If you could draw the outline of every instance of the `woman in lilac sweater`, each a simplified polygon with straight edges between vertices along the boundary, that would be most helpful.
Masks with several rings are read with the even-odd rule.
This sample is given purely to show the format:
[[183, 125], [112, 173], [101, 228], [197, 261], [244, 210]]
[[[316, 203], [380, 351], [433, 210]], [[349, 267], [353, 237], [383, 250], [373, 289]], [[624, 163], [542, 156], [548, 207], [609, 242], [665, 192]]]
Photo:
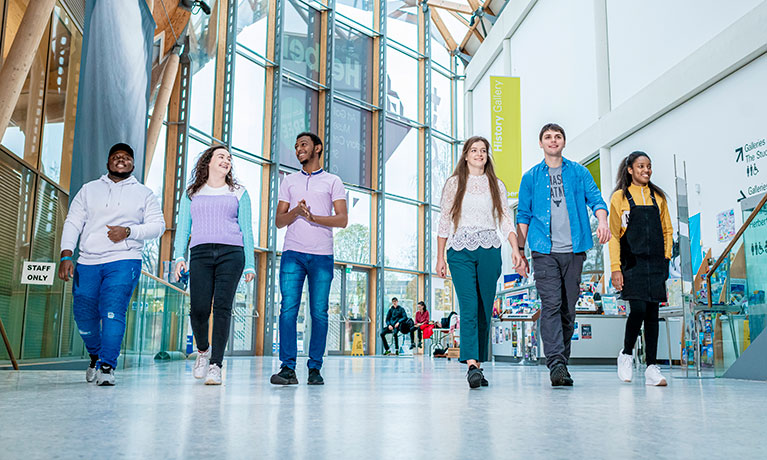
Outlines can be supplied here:
[[[233, 177], [231, 163], [232, 155], [222, 146], [213, 146], [202, 152], [192, 173], [193, 180], [182, 197], [180, 204], [174, 245], [175, 273], [177, 278], [187, 267], [185, 255], [188, 244], [190, 251], [189, 261], [191, 306], [190, 322], [198, 349], [198, 355], [193, 370], [194, 378], [205, 379], [206, 385], [220, 385], [222, 381], [221, 372], [223, 357], [229, 334], [233, 299], [244, 269], [246, 283], [255, 277], [254, 246], [251, 218], [251, 206], [248, 193]], [[212, 304], [213, 322], [212, 344], [208, 343], [209, 320]]]

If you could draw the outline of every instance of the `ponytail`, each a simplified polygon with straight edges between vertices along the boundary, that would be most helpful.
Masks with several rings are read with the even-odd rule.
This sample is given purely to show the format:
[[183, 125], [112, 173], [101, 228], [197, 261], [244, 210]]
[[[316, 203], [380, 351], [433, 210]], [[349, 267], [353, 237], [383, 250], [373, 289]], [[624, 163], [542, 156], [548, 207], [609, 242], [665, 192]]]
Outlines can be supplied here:
[[[617, 174], [615, 191], [622, 191], [624, 196], [627, 196], [629, 187], [632, 183], [632, 177], [628, 170], [638, 158], [645, 157], [650, 161], [650, 157], [644, 152], [640, 151], [634, 151], [621, 161]], [[656, 195], [666, 198], [666, 193], [651, 181], [649, 181], [648, 186], [652, 192]]]

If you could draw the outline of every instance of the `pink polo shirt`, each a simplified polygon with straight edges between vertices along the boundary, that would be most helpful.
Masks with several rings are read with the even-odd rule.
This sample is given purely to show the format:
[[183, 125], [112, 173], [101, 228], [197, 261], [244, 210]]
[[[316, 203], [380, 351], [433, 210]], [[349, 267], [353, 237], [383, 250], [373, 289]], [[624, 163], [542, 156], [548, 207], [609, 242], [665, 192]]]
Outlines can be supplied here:
[[[309, 174], [301, 170], [284, 177], [280, 185], [278, 201], [289, 203], [289, 209], [296, 207], [301, 200], [305, 200], [311, 213], [318, 216], [331, 216], [334, 212], [333, 202], [346, 199], [345, 189], [340, 178], [323, 170]], [[311, 222], [300, 216], [288, 226], [284, 242], [283, 251], [291, 250], [304, 253], [319, 255], [333, 255], [333, 233], [332, 228]]]

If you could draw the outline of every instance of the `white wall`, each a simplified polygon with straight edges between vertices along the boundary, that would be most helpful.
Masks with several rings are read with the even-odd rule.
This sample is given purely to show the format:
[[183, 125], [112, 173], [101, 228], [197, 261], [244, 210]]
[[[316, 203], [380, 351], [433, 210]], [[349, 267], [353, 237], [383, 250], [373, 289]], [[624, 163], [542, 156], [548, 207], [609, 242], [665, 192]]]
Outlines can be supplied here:
[[504, 70], [504, 56], [502, 51], [494, 60], [485, 74], [480, 80], [472, 93], [471, 132], [464, 133], [466, 138], [476, 135], [484, 136], [489, 139], [491, 138], [490, 101], [490, 76], [506, 76]]
[[[727, 244], [718, 242], [716, 214], [734, 208], [737, 228], [743, 221], [738, 200], [741, 190], [745, 196], [752, 196], [756, 186], [767, 184], [767, 144], [744, 153], [756, 156], [759, 151], [766, 157], [751, 162], [737, 161], [737, 148], [764, 140], [767, 136], [767, 57], [766, 54], [611, 148], [613, 178], [620, 161], [633, 150], [644, 150], [653, 159], [653, 181], [673, 196], [675, 192], [673, 155], [677, 156], [680, 172], [682, 161], [686, 162], [690, 215], [701, 212], [701, 237], [704, 249], [710, 247], [717, 256]], [[759, 174], [748, 176], [746, 167], [753, 164], [758, 168]], [[672, 205], [671, 211], [675, 221], [676, 209]]]
[[611, 94], [612, 107], [617, 107], [683, 59], [763, 1], [757, 0], [722, 1], [718, 0], [645, 0], [641, 1], [607, 0], [607, 8]]

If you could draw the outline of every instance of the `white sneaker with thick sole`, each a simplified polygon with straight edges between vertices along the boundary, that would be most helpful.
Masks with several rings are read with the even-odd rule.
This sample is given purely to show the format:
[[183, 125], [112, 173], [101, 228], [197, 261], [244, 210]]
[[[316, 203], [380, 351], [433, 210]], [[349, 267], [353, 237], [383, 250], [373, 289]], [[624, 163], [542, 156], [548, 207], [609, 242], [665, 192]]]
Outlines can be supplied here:
[[205, 385], [222, 385], [222, 370], [219, 366], [215, 364], [210, 364], [205, 381]]
[[661, 374], [659, 365], [648, 365], [645, 373], [646, 385], [653, 386], [667, 386], [667, 382], [665, 377]]
[[198, 351], [198, 355], [195, 361], [193, 369], [193, 374], [194, 378], [198, 379], [202, 379], [206, 377], [210, 364], [209, 365], [211, 349], [209, 348], [204, 352]]
[[115, 376], [114, 369], [103, 370], [102, 368], [99, 368], [97, 372], [96, 378], [96, 382], [98, 386], [115, 386]]
[[95, 381], [97, 376], [97, 368], [95, 367], [91, 367], [89, 366], [86, 370], [86, 382], [91, 383]]
[[621, 350], [617, 359], [617, 371], [619, 379], [624, 382], [631, 382], [633, 377], [633, 355], [624, 354], [622, 350]]

